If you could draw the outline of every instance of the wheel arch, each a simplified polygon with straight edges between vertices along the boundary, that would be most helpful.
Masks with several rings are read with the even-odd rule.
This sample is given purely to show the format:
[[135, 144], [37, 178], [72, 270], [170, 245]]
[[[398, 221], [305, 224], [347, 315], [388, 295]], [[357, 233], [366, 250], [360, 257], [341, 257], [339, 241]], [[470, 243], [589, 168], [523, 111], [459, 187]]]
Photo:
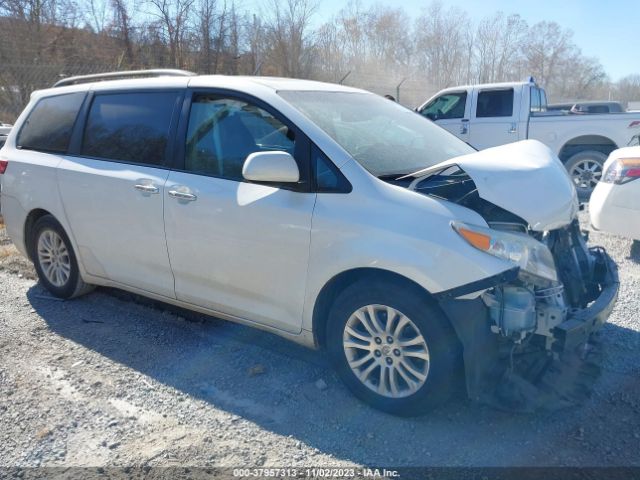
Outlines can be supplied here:
[[29, 259], [33, 262], [32, 253], [32, 233], [33, 227], [38, 220], [43, 217], [47, 215], [51, 215], [55, 219], [56, 217], [50, 212], [44, 209], [40, 208], [35, 208], [29, 212], [25, 220], [24, 227], [24, 242]]
[[588, 134], [572, 138], [566, 141], [561, 148], [558, 154], [559, 159], [564, 163], [575, 154], [585, 151], [594, 150], [607, 155], [612, 151], [618, 148], [617, 144], [612, 139], [605, 135], [597, 134]]
[[[369, 267], [362, 267], [344, 271], [334, 276], [323, 286], [318, 295], [314, 304], [312, 326], [314, 339], [317, 346], [321, 348], [325, 346], [327, 320], [329, 311], [337, 295], [346, 287], [356, 282], [364, 280], [375, 281], [383, 281], [402, 284], [407, 288], [413, 290], [418, 295], [423, 295], [431, 301], [438, 309], [439, 306], [433, 295], [425, 288], [409, 278], [389, 270]], [[442, 311], [444, 317], [450, 322], [447, 315]]]

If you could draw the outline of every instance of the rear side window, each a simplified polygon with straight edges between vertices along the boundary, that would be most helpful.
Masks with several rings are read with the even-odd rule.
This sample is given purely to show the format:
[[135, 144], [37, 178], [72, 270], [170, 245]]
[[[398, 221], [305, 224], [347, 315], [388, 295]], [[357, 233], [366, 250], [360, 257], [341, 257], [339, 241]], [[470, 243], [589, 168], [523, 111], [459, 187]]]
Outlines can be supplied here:
[[588, 106], [588, 113], [610, 113], [610, 109], [608, 105], [594, 105], [592, 106]]
[[25, 149], [59, 153], [66, 153], [77, 115], [85, 96], [84, 92], [75, 93], [43, 98], [37, 102], [21, 129], [17, 139], [17, 147]]
[[85, 156], [157, 166], [164, 164], [170, 127], [177, 96], [176, 92], [132, 92], [132, 93], [96, 95], [91, 106], [85, 129], [81, 154]]
[[476, 118], [497, 117], [511, 117], [513, 114], [514, 89], [505, 89], [503, 90], [494, 90], [482, 91], [478, 93], [478, 102], [476, 114]]

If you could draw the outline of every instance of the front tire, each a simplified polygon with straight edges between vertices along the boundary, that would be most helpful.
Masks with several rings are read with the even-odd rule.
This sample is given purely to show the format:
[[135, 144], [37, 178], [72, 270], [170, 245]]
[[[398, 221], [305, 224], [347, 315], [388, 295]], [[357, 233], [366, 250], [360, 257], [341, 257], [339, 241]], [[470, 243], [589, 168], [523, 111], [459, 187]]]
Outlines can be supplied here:
[[79, 296], [93, 289], [91, 285], [85, 283], [81, 278], [76, 257], [68, 237], [60, 223], [52, 215], [45, 215], [36, 221], [33, 227], [30, 244], [31, 248], [31, 256], [41, 284], [54, 296], [67, 299]]
[[350, 390], [359, 398], [375, 408], [395, 415], [408, 416], [423, 414], [439, 405], [450, 397], [454, 387], [459, 363], [459, 344], [452, 328], [442, 313], [429, 301], [424, 291], [393, 282], [380, 282], [360, 281], [346, 288], [335, 301], [328, 318], [326, 341], [330, 358], [338, 374]]

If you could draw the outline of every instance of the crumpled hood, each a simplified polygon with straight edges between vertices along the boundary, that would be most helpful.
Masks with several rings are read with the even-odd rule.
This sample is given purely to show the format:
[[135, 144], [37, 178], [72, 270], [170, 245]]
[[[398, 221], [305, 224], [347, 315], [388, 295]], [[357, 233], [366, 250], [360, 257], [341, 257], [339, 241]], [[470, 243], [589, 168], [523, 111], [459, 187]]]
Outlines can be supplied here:
[[564, 166], [548, 147], [536, 140], [525, 140], [453, 158], [412, 175], [423, 178], [449, 165], [457, 165], [465, 171], [473, 181], [481, 198], [517, 215], [529, 223], [530, 227], [536, 231], [545, 231], [559, 228], [568, 224], [574, 219], [578, 209], [578, 202], [576, 190]]

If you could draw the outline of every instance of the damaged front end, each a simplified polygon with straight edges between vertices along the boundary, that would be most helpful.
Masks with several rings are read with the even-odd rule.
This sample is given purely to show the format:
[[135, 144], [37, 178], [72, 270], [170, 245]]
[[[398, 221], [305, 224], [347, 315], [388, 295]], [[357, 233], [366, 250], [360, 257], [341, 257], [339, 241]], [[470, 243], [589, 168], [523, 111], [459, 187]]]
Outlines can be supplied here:
[[617, 296], [619, 283], [616, 265], [601, 247], [587, 248], [577, 220], [570, 225], [547, 233], [542, 240], [547, 244], [557, 267], [558, 280], [545, 282], [520, 269], [510, 279], [484, 291], [481, 296], [473, 300], [454, 298], [440, 298], [441, 305], [450, 317], [463, 344], [468, 392], [472, 398], [505, 409], [519, 411], [533, 411], [539, 409], [554, 409], [582, 402], [590, 394], [590, 387], [599, 372], [598, 344], [594, 334], [604, 323], [613, 309]]
[[488, 228], [452, 221], [452, 227], [475, 248], [508, 261], [514, 267], [491, 278], [436, 295], [442, 307], [451, 320], [463, 346], [467, 392], [471, 398], [497, 407], [514, 411], [529, 411], [559, 408], [580, 402], [588, 396], [591, 384], [599, 371], [597, 342], [594, 334], [609, 317], [617, 298], [619, 283], [616, 265], [601, 247], [587, 247], [587, 235], [581, 230], [574, 210], [571, 221], [549, 223], [549, 230], [539, 221], [536, 229], [532, 229], [533, 218], [526, 219], [482, 197], [473, 178], [460, 165], [450, 164], [412, 179], [407, 187], [426, 195], [462, 205], [479, 213], [487, 223]]

